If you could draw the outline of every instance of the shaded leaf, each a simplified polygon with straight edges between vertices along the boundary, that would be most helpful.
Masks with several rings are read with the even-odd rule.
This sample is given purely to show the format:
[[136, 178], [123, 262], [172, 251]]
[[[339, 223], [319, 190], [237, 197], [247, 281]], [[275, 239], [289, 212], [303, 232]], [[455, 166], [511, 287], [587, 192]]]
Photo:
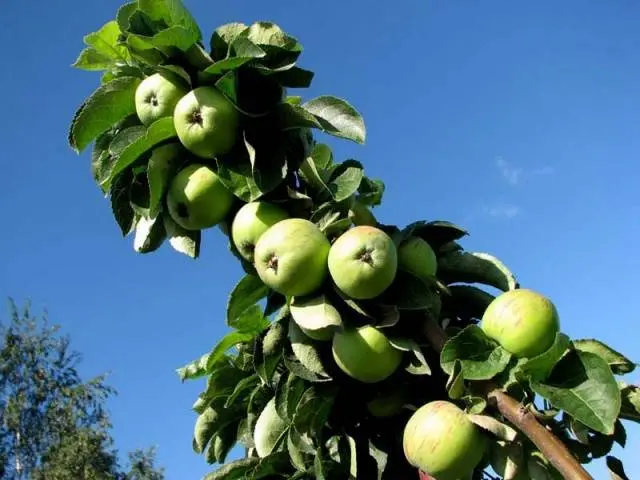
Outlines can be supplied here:
[[617, 458], [613, 456], [606, 456], [606, 463], [611, 475], [612, 480], [629, 480], [629, 479], [625, 472], [622, 462]]
[[514, 290], [518, 285], [515, 277], [503, 263], [492, 255], [484, 253], [460, 252], [452, 252], [439, 258], [438, 267], [438, 276], [448, 283], [460, 282], [479, 283], [492, 286], [503, 291]]
[[464, 394], [464, 379], [462, 375], [462, 365], [459, 360], [455, 360], [454, 363], [451, 374], [450, 374], [446, 384], [446, 387], [449, 397], [453, 399], [457, 399], [461, 398]]
[[489, 380], [504, 370], [507, 366], [512, 355], [487, 337], [477, 325], [469, 325], [445, 343], [440, 356], [441, 367], [449, 376], [453, 373], [455, 362], [460, 360], [463, 378], [470, 380]]
[[110, 194], [112, 212], [116, 221], [119, 226], [123, 236], [127, 236], [132, 230], [135, 224], [135, 213], [131, 205], [130, 198], [130, 189], [133, 179], [131, 172], [127, 171], [116, 177], [111, 186], [109, 196]]
[[535, 357], [528, 359], [518, 366], [519, 372], [527, 378], [537, 381], [544, 381], [551, 372], [554, 366], [561, 358], [570, 347], [571, 342], [568, 336], [560, 332], [556, 336], [554, 343], [547, 351]]
[[176, 137], [176, 132], [173, 120], [173, 117], [165, 117], [157, 120], [146, 129], [146, 132], [135, 140], [128, 143], [127, 146], [118, 153], [118, 157], [111, 172], [111, 177], [104, 182], [109, 183], [113, 177], [131, 165], [142, 155], [163, 141]]
[[166, 232], [162, 218], [162, 217], [149, 218], [145, 217], [140, 217], [136, 225], [134, 241], [133, 247], [136, 252], [144, 254], [153, 252], [161, 246], [166, 238]]
[[630, 373], [635, 370], [636, 364], [623, 355], [597, 339], [580, 339], [573, 342], [574, 347], [579, 350], [594, 353], [606, 361], [611, 368], [614, 374], [621, 375]]
[[198, 258], [200, 252], [201, 234], [201, 230], [187, 230], [178, 225], [167, 212], [162, 214], [164, 225], [170, 245], [178, 252], [188, 256], [194, 259]]

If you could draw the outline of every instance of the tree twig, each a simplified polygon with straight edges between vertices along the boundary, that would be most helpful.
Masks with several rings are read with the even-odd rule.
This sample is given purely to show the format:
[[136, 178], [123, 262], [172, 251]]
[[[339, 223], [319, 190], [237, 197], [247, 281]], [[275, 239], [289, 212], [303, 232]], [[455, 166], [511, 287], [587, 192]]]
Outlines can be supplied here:
[[[531, 440], [541, 452], [566, 480], [593, 480], [593, 478], [575, 458], [564, 444], [550, 431], [544, 427], [526, 407], [511, 397], [492, 382], [483, 382], [481, 385], [489, 403], [493, 406], [508, 420]], [[439, 326], [435, 320], [428, 318], [424, 326], [424, 333], [431, 346], [438, 352], [442, 350], [448, 338], [446, 332]]]

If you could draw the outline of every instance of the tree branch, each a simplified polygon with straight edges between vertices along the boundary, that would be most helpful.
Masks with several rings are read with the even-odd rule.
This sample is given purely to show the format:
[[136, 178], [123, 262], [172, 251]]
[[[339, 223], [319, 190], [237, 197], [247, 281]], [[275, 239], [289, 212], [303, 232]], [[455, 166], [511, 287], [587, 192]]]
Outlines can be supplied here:
[[[508, 420], [531, 440], [541, 452], [565, 479], [576, 480], [593, 480], [593, 478], [575, 458], [564, 444], [550, 431], [540, 424], [530, 411], [491, 382], [482, 382], [481, 386], [489, 402], [493, 406]], [[432, 319], [427, 319], [424, 326], [424, 334], [431, 345], [438, 353], [442, 350], [448, 338], [443, 329]]]

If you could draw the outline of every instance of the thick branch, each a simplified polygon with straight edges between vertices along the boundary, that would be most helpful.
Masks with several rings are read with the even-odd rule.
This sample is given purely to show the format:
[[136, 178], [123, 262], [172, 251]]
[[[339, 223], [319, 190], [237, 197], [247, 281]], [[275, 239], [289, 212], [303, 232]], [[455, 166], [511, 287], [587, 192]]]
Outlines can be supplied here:
[[[550, 431], [540, 424], [530, 411], [491, 382], [483, 382], [482, 387], [489, 402], [507, 419], [533, 442], [541, 452], [565, 479], [578, 480], [593, 480], [593, 478], [570, 452], [566, 446]], [[431, 345], [436, 351], [440, 352], [447, 340], [447, 336], [443, 329], [432, 319], [427, 319], [424, 328], [424, 333]]]

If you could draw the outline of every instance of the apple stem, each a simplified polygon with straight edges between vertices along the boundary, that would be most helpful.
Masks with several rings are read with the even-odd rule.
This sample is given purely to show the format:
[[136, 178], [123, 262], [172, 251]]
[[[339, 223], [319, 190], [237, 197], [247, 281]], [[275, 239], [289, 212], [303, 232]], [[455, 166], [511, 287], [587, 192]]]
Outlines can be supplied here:
[[[593, 478], [570, 452], [566, 446], [550, 431], [540, 424], [530, 410], [514, 399], [490, 381], [480, 383], [489, 403], [497, 409], [501, 414], [530, 439], [547, 459], [565, 479], [580, 480], [593, 480]], [[437, 352], [441, 352], [448, 338], [446, 333], [433, 318], [428, 317], [424, 325], [423, 332], [430, 344]]]

